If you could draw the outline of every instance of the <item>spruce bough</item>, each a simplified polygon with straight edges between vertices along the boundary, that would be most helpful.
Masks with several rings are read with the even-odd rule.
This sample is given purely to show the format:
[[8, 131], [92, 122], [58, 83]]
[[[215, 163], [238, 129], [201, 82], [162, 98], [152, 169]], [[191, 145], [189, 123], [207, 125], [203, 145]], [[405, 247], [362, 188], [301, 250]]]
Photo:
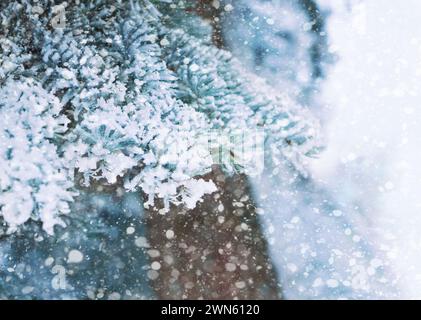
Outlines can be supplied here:
[[[265, 134], [265, 164], [274, 169], [273, 174], [282, 174], [277, 168], [280, 163], [286, 163], [300, 173], [304, 173], [302, 157], [313, 155], [319, 148], [318, 127], [307, 112], [279, 93], [275, 92], [262, 81], [247, 73], [229, 53], [212, 46], [209, 26], [186, 9], [169, 1], [113, 1], [103, 0], [60, 3], [52, 0], [32, 1], [4, 1], [1, 5], [0, 63], [0, 214], [10, 233], [29, 220], [41, 221], [45, 231], [52, 234], [56, 224], [64, 225], [62, 215], [71, 215], [71, 203], [80, 189], [98, 185], [118, 185], [129, 191], [141, 191], [146, 197], [145, 206], [153, 206], [157, 198], [163, 200], [165, 213], [171, 205], [183, 205], [192, 210], [204, 195], [216, 191], [215, 184], [200, 177], [211, 171], [214, 160], [212, 152], [202, 140], [208, 131], [219, 130], [229, 134], [235, 131], [263, 130]], [[220, 163], [227, 174], [242, 170], [228, 163]], [[61, 11], [65, 19], [63, 25], [55, 23]]]

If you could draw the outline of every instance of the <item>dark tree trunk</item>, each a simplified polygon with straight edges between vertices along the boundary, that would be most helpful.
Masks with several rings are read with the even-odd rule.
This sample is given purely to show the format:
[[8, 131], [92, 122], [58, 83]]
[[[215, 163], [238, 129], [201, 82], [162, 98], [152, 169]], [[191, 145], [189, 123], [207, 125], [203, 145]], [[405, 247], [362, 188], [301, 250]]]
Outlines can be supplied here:
[[216, 168], [212, 173], [204, 177], [216, 182], [219, 191], [205, 197], [204, 201], [193, 210], [188, 210], [178, 207], [172, 207], [169, 213], [163, 215], [158, 213], [158, 208], [146, 211], [145, 215], [151, 260], [160, 262], [160, 270], [150, 272], [151, 284], [160, 299], [280, 299], [280, 290], [275, 272], [267, 252], [267, 244], [261, 231], [259, 221], [245, 176], [226, 177]]

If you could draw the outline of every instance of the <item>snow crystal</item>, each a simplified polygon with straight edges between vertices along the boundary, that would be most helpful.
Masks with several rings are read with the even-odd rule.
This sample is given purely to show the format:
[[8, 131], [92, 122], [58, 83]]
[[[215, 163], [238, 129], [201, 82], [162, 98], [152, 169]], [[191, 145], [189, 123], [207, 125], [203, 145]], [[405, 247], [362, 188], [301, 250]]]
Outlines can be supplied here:
[[333, 216], [338, 217], [342, 216], [342, 214], [343, 214], [341, 210], [333, 210]]
[[297, 266], [293, 263], [288, 263], [287, 266], [288, 269], [293, 273], [297, 271], [298, 270]]
[[159, 277], [159, 273], [155, 270], [149, 270], [147, 273], [148, 278], [151, 280], [155, 280]]
[[149, 245], [147, 239], [144, 237], [140, 236], [135, 239], [135, 245], [138, 247], [144, 248], [149, 247]]
[[194, 72], [198, 71], [200, 67], [196, 64], [192, 64], [190, 67], [190, 71]]
[[73, 249], [68, 253], [68, 257], [67, 262], [70, 263], [78, 263], [82, 262], [83, 258], [83, 254], [79, 250]]
[[333, 279], [329, 279], [326, 281], [326, 285], [331, 288], [335, 288], [338, 287], [339, 284], [337, 280]]
[[157, 261], [155, 261], [151, 263], [151, 266], [152, 270], [157, 270], [161, 269], [161, 264]]
[[156, 258], [160, 256], [160, 251], [155, 249], [152, 249], [147, 251], [148, 255], [152, 258]]
[[296, 216], [295, 216], [291, 219], [291, 223], [294, 224], [296, 224], [300, 222], [300, 217]]
[[26, 294], [30, 294], [35, 288], [31, 286], [27, 286], [23, 288], [22, 289], [22, 293], [26, 295]]
[[54, 258], [52, 257], [48, 257], [45, 261], [45, 263], [44, 261], [45, 266], [49, 267], [50, 266], [54, 263]]
[[321, 287], [319, 286], [323, 285], [323, 280], [320, 278], [316, 278], [318, 279], [315, 279], [312, 285], [314, 287]]
[[233, 10], [234, 10], [234, 9], [233, 5], [229, 4], [228, 4], [224, 6], [224, 10], [227, 12], [229, 12]]
[[385, 186], [386, 190], [390, 190], [394, 189], [394, 184], [390, 181], [389, 181], [385, 183]]
[[121, 295], [117, 292], [112, 292], [114, 293], [109, 294], [108, 299], [111, 300], [119, 300], [121, 299]]
[[166, 46], [170, 44], [168, 40], [165, 38], [164, 38], [160, 41], [160, 45], [162, 46]]
[[225, 265], [225, 269], [229, 272], [234, 272], [236, 269], [236, 265], [232, 263], [226, 263]]
[[165, 234], [167, 239], [172, 239], [174, 238], [174, 234], [175, 235], [173, 230], [169, 229], [170, 230], [167, 230]]
[[235, 286], [239, 289], [244, 289], [246, 287], [246, 283], [243, 281], [239, 281], [235, 283]]
[[219, 9], [220, 5], [220, 1], [218, 0], [212, 0], [212, 5], [215, 9]]

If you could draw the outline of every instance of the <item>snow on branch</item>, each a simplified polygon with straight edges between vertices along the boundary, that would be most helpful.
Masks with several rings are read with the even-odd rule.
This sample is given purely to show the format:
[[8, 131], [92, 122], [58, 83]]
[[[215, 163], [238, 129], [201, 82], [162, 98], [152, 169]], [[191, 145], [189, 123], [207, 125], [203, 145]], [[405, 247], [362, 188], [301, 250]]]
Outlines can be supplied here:
[[[62, 24], [52, 25], [51, 20], [56, 17], [55, 0], [37, 1], [21, 0], [5, 4], [1, 16], [2, 32], [0, 70], [0, 190], [0, 215], [12, 229], [32, 218], [42, 221], [45, 230], [51, 233], [55, 224], [61, 224], [60, 215], [70, 213], [70, 204], [78, 187], [89, 187], [93, 182], [103, 184], [123, 184], [126, 190], [140, 190], [149, 197], [146, 206], [153, 205], [156, 198], [163, 199], [167, 211], [172, 204], [194, 208], [203, 195], [216, 190], [214, 183], [198, 177], [210, 171], [215, 159], [206, 136], [212, 130], [223, 130], [228, 135], [236, 130], [246, 132], [257, 129], [265, 131], [265, 156], [274, 168], [279, 161], [288, 161], [301, 171], [301, 158], [317, 150], [317, 126], [310, 116], [271, 90], [263, 81], [253, 78], [240, 68], [228, 52], [215, 48], [207, 41], [201, 41], [183, 25], [179, 10], [165, 0], [156, 7], [149, 1], [114, 2], [105, 0], [70, 2], [59, 8], [64, 15]], [[228, 174], [236, 171], [232, 166], [223, 165]]]

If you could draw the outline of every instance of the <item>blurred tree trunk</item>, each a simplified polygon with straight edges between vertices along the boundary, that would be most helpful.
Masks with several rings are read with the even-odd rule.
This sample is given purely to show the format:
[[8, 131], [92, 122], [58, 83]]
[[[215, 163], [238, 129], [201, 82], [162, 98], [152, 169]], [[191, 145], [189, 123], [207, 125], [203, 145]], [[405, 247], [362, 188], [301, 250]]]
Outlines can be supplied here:
[[216, 193], [209, 195], [193, 210], [173, 206], [169, 213], [163, 215], [158, 213], [158, 206], [152, 210], [146, 210], [145, 219], [150, 248], [149, 253], [151, 260], [159, 270], [150, 270], [148, 274], [152, 286], [160, 299], [280, 299], [280, 290], [275, 272], [267, 252], [267, 245], [261, 230], [246, 178], [241, 175], [226, 178], [219, 169], [215, 169], [203, 179], [211, 179], [216, 182], [218, 189]]
[[196, 10], [197, 14], [204, 18], [204, 19], [209, 21], [213, 28], [213, 32], [212, 39], [213, 42], [217, 47], [222, 48], [224, 44], [222, 33], [220, 16], [224, 13], [223, 8], [221, 8], [221, 4], [216, 5], [216, 2], [213, 0], [198, 0], [197, 3]]

